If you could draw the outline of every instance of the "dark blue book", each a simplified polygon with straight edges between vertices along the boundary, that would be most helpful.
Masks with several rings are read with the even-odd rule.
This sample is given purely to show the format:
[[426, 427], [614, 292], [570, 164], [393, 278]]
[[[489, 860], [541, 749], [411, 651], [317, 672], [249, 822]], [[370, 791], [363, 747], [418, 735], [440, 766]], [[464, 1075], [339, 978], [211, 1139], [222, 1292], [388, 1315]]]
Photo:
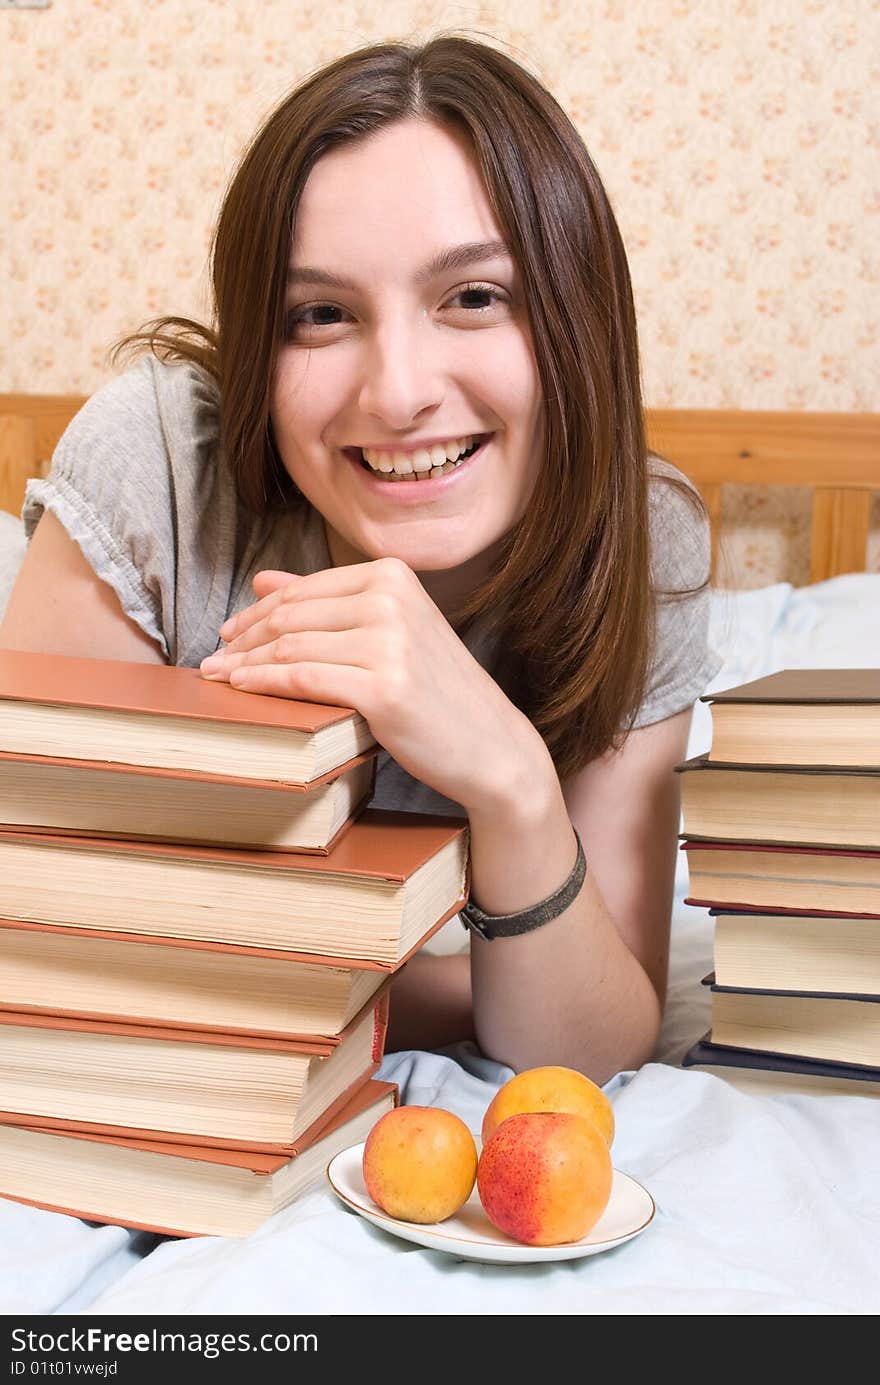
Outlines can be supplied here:
[[745, 1090], [782, 1091], [811, 1093], [824, 1091], [880, 1097], [880, 1068], [816, 1060], [785, 1054], [731, 1047], [712, 1042], [710, 1030], [693, 1044], [681, 1060], [683, 1067], [704, 1069]]
[[702, 979], [711, 991], [711, 1043], [725, 1047], [871, 1069], [880, 1067], [880, 996], [849, 994], [837, 992], [805, 992], [722, 987], [714, 984], [714, 972]]

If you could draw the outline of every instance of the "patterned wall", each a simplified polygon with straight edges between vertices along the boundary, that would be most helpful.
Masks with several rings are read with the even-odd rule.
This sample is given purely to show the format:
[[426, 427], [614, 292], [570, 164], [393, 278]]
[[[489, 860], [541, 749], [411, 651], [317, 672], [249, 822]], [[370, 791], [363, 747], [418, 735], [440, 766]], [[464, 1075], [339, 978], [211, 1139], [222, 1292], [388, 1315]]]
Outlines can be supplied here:
[[[425, 0], [53, 0], [48, 10], [0, 11], [0, 66], [6, 98], [0, 111], [0, 181], [10, 192], [0, 235], [4, 330], [0, 339], [0, 390], [88, 392], [109, 375], [104, 353], [113, 338], [157, 313], [203, 313], [209, 231], [235, 160], [254, 127], [290, 86], [316, 66], [361, 44], [390, 37], [420, 40], [447, 27], [496, 40], [539, 75], [574, 118], [606, 182], [628, 247], [639, 310], [646, 396], [652, 406], [876, 411], [880, 272], [877, 84], [880, 7], [875, 0], [492, 0], [470, 5]], [[800, 491], [732, 490], [725, 498], [726, 548], [739, 585], [808, 581], [809, 495]], [[880, 507], [877, 503], [869, 563], [880, 571]]]

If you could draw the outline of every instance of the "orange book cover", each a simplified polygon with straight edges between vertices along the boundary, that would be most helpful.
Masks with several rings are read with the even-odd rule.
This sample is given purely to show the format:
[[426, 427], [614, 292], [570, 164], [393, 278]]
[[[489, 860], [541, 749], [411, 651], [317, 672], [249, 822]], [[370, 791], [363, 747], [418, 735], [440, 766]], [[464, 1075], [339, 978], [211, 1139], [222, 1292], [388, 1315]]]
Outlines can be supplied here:
[[[237, 1026], [176, 1023], [171, 1020], [148, 1017], [133, 1019], [131, 1015], [74, 1009], [60, 1004], [41, 1006], [0, 1001], [0, 1024], [5, 1015], [42, 1017], [51, 1022], [47, 1027], [61, 1028], [76, 1027], [78, 1022], [106, 1025], [115, 1032], [137, 1025], [147, 1031], [158, 1030], [173, 1038], [188, 1032], [195, 1036], [226, 1036], [232, 1039], [242, 1038], [310, 1045], [308, 1050], [328, 1054], [342, 1042], [347, 1032], [369, 1005], [375, 1005], [388, 991], [393, 976], [388, 974], [359, 1013], [339, 1033], [323, 1034], [313, 1030], [296, 1033], [280, 1033], [276, 1030]], [[128, 941], [162, 947], [183, 945], [205, 951], [231, 952], [263, 957], [286, 964], [298, 960], [295, 954], [222, 944], [200, 945], [189, 940], [161, 939], [145, 935], [120, 935], [103, 932], [95, 935], [92, 930], [63, 928], [40, 924], [18, 924], [12, 921], [0, 919], [0, 930], [11, 929], [37, 933], [45, 932], [93, 937], [115, 943]], [[307, 963], [330, 964], [330, 958], [307, 958]], [[357, 969], [378, 971], [384, 968], [364, 966]], [[2, 953], [2, 932], [0, 932], [0, 953]], [[2, 991], [2, 971], [0, 971], [0, 991]]]
[[[301, 799], [369, 762], [370, 770], [366, 785], [354, 806], [325, 845], [307, 846], [302, 841], [293, 846], [272, 846], [276, 852], [328, 856], [366, 807], [376, 791], [377, 748], [345, 761], [344, 765], [301, 784], [209, 773], [201, 770], [171, 770], [149, 765], [121, 765], [111, 760], [83, 760], [52, 755], [25, 755], [16, 751], [0, 751], [0, 790], [6, 792], [8, 822], [0, 825], [24, 831], [46, 832], [54, 837], [89, 837], [100, 841], [165, 842], [204, 844], [205, 836], [197, 837], [189, 825], [184, 831], [171, 832], [165, 823], [163, 832], [107, 830], [98, 827], [94, 818], [89, 825], [60, 825], [57, 820], [37, 823], [15, 820], [14, 801], [3, 772], [4, 765], [29, 765], [39, 777], [40, 770], [80, 771], [86, 779], [75, 786], [83, 819], [89, 817], [89, 796], [93, 790], [91, 771], [100, 770], [96, 802], [101, 803], [100, 788], [106, 783], [112, 794], [125, 795], [134, 801], [142, 781], [173, 780], [177, 784], [187, 783], [221, 785], [225, 796], [225, 822], [247, 819], [251, 795], [266, 789], [280, 795], [295, 794]], [[219, 831], [215, 842], [232, 850], [241, 849], [235, 836], [220, 837]], [[279, 813], [290, 810], [290, 802], [278, 801]], [[191, 810], [191, 799], [187, 799], [187, 807]]]
[[[378, 747], [374, 747], [305, 782], [274, 780], [228, 775], [192, 769], [170, 769], [165, 767], [124, 763], [115, 761], [29, 754], [13, 751], [0, 750], [0, 761], [17, 762], [64, 767], [68, 766], [93, 771], [168, 779], [176, 781], [191, 780], [252, 789], [263, 789], [285, 794], [306, 794], [333, 781], [346, 772], [368, 761], [373, 761], [373, 788], [375, 783], [375, 771]], [[53, 832], [63, 834], [60, 829], [52, 828]]]
[[[440, 916], [409, 951], [392, 964], [367, 959], [298, 952], [239, 944], [143, 933], [129, 932], [7, 918], [0, 918], [0, 928], [39, 933], [43, 932], [108, 941], [259, 957], [281, 962], [293, 962], [359, 970], [374, 970], [393, 975], [452, 917], [458, 912], [464, 902], [464, 897]], [[69, 1013], [62, 1005], [55, 1005], [50, 1012], [61, 1015]], [[26, 1010], [37, 1007], [21, 1006], [4, 1006], [0, 1000], [0, 1008]]]
[[[280, 729], [315, 736], [328, 727], [350, 720], [364, 721], [355, 709], [245, 692], [202, 677], [196, 668], [0, 649], [0, 720], [2, 724], [2, 703], [7, 701], [224, 724], [244, 728]], [[305, 792], [324, 783], [378, 751], [375, 746], [305, 783], [283, 782], [280, 788]], [[176, 778], [203, 778], [210, 782], [239, 782], [236, 776], [215, 775], [197, 770], [170, 770], [139, 766], [140, 773], [165, 773]], [[135, 769], [125, 762], [70, 758], [72, 762], [94, 769]], [[240, 783], [278, 789], [278, 782], [242, 778]]]
[[202, 677], [196, 668], [88, 658], [0, 649], [0, 699], [104, 710], [278, 728], [313, 734], [326, 727], [359, 715], [354, 709], [243, 692]]
[[[218, 1165], [246, 1169], [258, 1176], [271, 1176], [319, 1140], [332, 1135], [334, 1131], [370, 1107], [390, 1097], [390, 1104], [395, 1107], [399, 1104], [399, 1089], [397, 1084], [369, 1077], [354, 1084], [291, 1145], [277, 1153], [246, 1149], [239, 1146], [204, 1146], [155, 1138], [155, 1132], [111, 1132], [108, 1127], [94, 1127], [0, 1112], [0, 1124], [51, 1134], [60, 1134], [74, 1139]], [[13, 1195], [14, 1201], [90, 1221], [105, 1222], [111, 1220], [90, 1209], [68, 1207]], [[125, 1221], [126, 1226], [163, 1235], [190, 1236], [201, 1234], [142, 1222]]]
[[[378, 997], [373, 996], [333, 1043], [315, 1038], [297, 1040], [164, 1027], [65, 1017], [55, 1014], [0, 1010], [0, 1025], [84, 1032], [171, 1041], [179, 1041], [309, 1055], [320, 1058], [329, 1058], [338, 1043], [356, 1028], [369, 1011], [373, 1010], [373, 1033], [370, 1063], [327, 1108], [318, 1119], [327, 1122], [364, 1081], [375, 1076], [383, 1058], [389, 1018], [389, 983], [382, 987]], [[0, 1112], [0, 1122], [65, 1132], [77, 1130], [87, 1134], [102, 1134], [126, 1140], [155, 1141], [176, 1145], [189, 1145], [227, 1150], [252, 1151], [289, 1156], [297, 1147], [295, 1143], [227, 1139], [147, 1128], [116, 1125], [28, 1113]]]
[[72, 837], [5, 827], [0, 830], [0, 842], [13, 841], [48, 847], [64, 844], [65, 848], [103, 852], [134, 853], [170, 860], [191, 860], [289, 872], [310, 872], [403, 883], [450, 841], [467, 833], [467, 821], [457, 818], [368, 807], [328, 855], [160, 842], [147, 842], [84, 836]]
[[247, 1048], [308, 1055], [316, 1057], [329, 1057], [334, 1050], [361, 1021], [370, 1009], [375, 1009], [373, 1055], [375, 1060], [381, 1059], [388, 1019], [388, 995], [389, 981], [383, 988], [378, 998], [374, 995], [338, 1036], [331, 1040], [318, 1036], [293, 1037], [263, 1036], [192, 1027], [154, 1026], [122, 1020], [63, 1016], [55, 1012], [49, 1013], [0, 1009], [0, 1025], [102, 1034], [121, 1037], [145, 1038], [161, 1042], [184, 1042], [234, 1048]]

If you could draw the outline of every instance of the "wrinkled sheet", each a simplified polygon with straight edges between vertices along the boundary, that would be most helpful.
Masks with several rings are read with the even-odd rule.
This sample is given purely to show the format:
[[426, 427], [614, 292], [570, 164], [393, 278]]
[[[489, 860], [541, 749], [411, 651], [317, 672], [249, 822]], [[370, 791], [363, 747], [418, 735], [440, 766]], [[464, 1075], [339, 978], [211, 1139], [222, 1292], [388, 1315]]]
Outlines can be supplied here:
[[[874, 1314], [880, 1306], [880, 1195], [875, 1171], [880, 1104], [869, 1096], [745, 1094], [716, 1077], [677, 1066], [686, 1048], [708, 1028], [709, 998], [699, 979], [711, 968], [712, 928], [709, 913], [682, 904], [687, 891], [686, 857], [680, 852], [676, 882], [669, 997], [656, 1060], [607, 1084], [616, 1115], [615, 1165], [647, 1186], [658, 1205], [653, 1223], [632, 1242], [592, 1257], [540, 1265], [496, 1266], [461, 1260], [399, 1240], [344, 1208], [321, 1183], [246, 1240], [211, 1238], [178, 1240], [112, 1227], [93, 1227], [73, 1218], [0, 1201], [0, 1312], [8, 1314], [309, 1314]], [[710, 692], [785, 667], [880, 665], [880, 575], [858, 574], [797, 590], [787, 584], [713, 596], [713, 643], [725, 658]], [[398, 1082], [405, 1102], [441, 1105], [458, 1113], [476, 1133], [492, 1093], [512, 1074], [463, 1043], [441, 1053], [407, 1052], [386, 1057], [380, 1076]], [[707, 750], [711, 736], [710, 708], [697, 703], [688, 754]]]

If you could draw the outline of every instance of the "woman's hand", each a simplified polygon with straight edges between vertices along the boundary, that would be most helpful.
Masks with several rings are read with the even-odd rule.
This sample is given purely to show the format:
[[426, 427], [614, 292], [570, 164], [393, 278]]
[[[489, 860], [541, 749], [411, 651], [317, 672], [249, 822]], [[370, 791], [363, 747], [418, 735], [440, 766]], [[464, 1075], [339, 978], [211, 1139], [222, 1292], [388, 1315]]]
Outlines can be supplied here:
[[352, 707], [365, 717], [375, 738], [410, 775], [471, 811], [483, 816], [533, 788], [535, 781], [552, 773], [552, 761], [538, 733], [469, 652], [409, 567], [398, 559], [386, 558], [300, 576], [270, 570], [257, 574], [253, 584], [258, 600], [225, 623], [219, 632], [227, 647], [202, 662], [201, 673], [246, 691]]

